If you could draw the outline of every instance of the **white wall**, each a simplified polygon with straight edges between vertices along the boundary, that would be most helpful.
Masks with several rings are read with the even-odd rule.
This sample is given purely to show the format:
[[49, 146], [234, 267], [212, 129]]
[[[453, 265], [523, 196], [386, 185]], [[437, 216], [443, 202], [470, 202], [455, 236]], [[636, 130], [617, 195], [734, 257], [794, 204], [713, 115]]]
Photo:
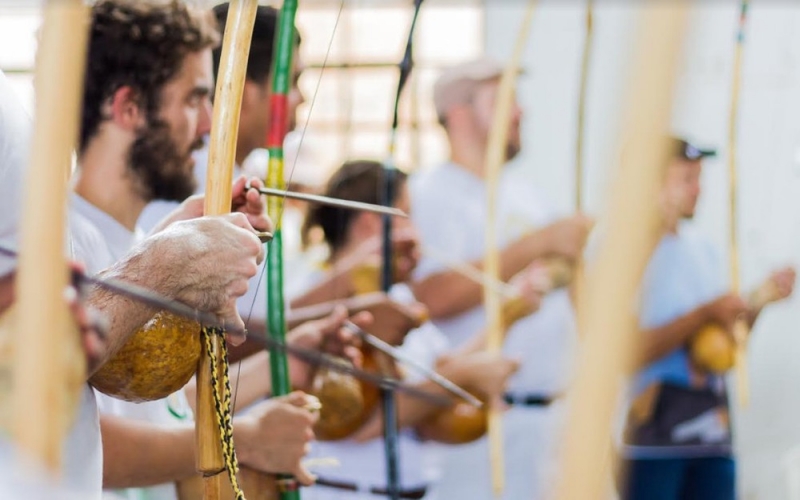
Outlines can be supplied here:
[[[740, 248], [744, 286], [753, 285], [772, 268], [789, 262], [800, 267], [800, 92], [800, 3], [752, 2], [746, 45], [740, 125]], [[524, 151], [519, 160], [527, 179], [545, 188], [559, 206], [568, 211], [573, 203], [573, 155], [580, 57], [583, 41], [585, 4], [579, 0], [547, 0], [540, 2], [524, 63], [528, 72], [520, 81], [520, 99], [527, 112], [524, 124]], [[783, 454], [800, 442], [800, 298], [765, 312], [756, 328], [750, 345], [751, 405], [736, 415], [736, 433], [742, 498], [772, 500], [788, 498], [781, 465]], [[723, 249], [727, 248], [728, 228], [726, 199], [728, 186], [726, 144], [731, 75], [738, 10], [738, 0], [721, 0], [699, 3], [693, 10], [686, 61], [681, 72], [673, 125], [675, 130], [721, 151], [718, 160], [707, 161], [703, 181], [704, 192], [696, 224]], [[637, 8], [645, 2], [598, 0], [586, 134], [587, 204], [589, 213], [598, 214], [603, 205], [607, 169], [613, 157], [619, 107]], [[487, 52], [505, 59], [509, 55], [526, 2], [502, 2], [491, 0], [487, 2]]]

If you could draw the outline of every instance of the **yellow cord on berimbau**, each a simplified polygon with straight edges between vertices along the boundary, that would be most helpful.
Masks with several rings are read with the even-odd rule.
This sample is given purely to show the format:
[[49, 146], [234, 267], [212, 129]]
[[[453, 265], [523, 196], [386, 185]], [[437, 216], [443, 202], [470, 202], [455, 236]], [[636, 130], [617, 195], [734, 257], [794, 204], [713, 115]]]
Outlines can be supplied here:
[[[223, 394], [219, 392], [218, 379], [219, 375], [214, 356], [210, 357], [210, 365], [214, 404], [220, 433], [222, 450], [226, 468], [236, 500], [246, 500], [244, 494], [239, 485], [237, 475], [239, 469], [234, 447], [231, 402], [231, 391], [228, 366], [228, 356], [227, 345], [224, 339], [220, 342], [223, 381], [224, 385]], [[224, 332], [220, 328], [212, 327], [203, 327], [202, 332], [204, 341], [209, 352], [213, 352], [213, 344], [212, 339], [214, 335], [224, 336]]]

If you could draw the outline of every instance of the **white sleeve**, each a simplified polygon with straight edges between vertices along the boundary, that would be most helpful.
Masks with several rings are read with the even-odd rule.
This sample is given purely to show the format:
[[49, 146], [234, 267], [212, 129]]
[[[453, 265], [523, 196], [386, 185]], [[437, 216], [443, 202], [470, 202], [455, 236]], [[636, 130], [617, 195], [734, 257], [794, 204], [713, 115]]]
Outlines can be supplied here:
[[[31, 119], [24, 110], [4, 74], [0, 73], [0, 245], [15, 249], [17, 242], [17, 231], [21, 214], [23, 174], [27, 162], [31, 129]], [[0, 275], [8, 274], [14, 267], [14, 261], [10, 258], [0, 255]]]
[[146, 205], [139, 217], [136, 225], [149, 234], [155, 226], [181, 205], [178, 201], [154, 200]]
[[458, 200], [452, 199], [452, 193], [446, 190], [435, 192], [427, 186], [417, 189], [411, 188], [412, 219], [419, 234], [422, 256], [414, 274], [414, 279], [422, 279], [432, 274], [443, 271], [446, 267], [439, 256], [456, 261], [469, 260], [481, 256], [483, 247], [483, 233], [471, 234], [466, 218], [470, 217], [463, 212]]

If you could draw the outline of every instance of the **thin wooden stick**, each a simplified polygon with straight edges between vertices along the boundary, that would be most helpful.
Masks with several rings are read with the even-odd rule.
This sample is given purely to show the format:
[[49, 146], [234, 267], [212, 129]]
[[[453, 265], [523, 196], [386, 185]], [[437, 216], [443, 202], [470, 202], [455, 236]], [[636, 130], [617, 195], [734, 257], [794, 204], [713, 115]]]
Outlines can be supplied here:
[[14, 337], [14, 434], [20, 449], [55, 472], [61, 468], [62, 443], [72, 422], [85, 379], [86, 369], [80, 341], [64, 296], [70, 274], [65, 258], [67, 182], [71, 167], [71, 155], [77, 141], [88, 32], [88, 9], [81, 0], [52, 0], [46, 3], [36, 66], [36, 111], [29, 169], [26, 174], [17, 287], [18, 298], [17, 307], [18, 320]]
[[593, 17], [593, 0], [587, 0], [586, 13], [586, 28], [581, 65], [581, 74], [577, 115], [577, 124], [575, 154], [575, 208], [576, 212], [582, 212], [584, 203], [584, 153], [585, 121], [588, 87], [589, 66], [590, 66], [594, 22]]
[[[584, 209], [584, 188], [585, 176], [584, 145], [586, 126], [586, 114], [589, 74], [594, 34], [594, 0], [587, 0], [586, 11], [586, 27], [581, 65], [581, 74], [578, 103], [576, 140], [575, 153], [575, 177], [574, 181], [575, 205], [575, 213], [581, 213]], [[574, 294], [576, 322], [579, 335], [585, 334], [586, 328], [584, 322], [585, 316], [586, 274], [584, 258], [579, 258], [575, 264], [574, 281]]]
[[[495, 106], [491, 130], [488, 140], [485, 165], [487, 198], [484, 271], [491, 279], [499, 281], [499, 249], [496, 224], [496, 210], [500, 169], [507, 162], [506, 151], [509, 129], [509, 123], [520, 62], [525, 47], [535, 11], [536, 1], [530, 0], [518, 34], [513, 54], [502, 75], [495, 101]], [[503, 449], [502, 415], [496, 410], [490, 410], [488, 417], [488, 433], [493, 494], [497, 497], [501, 496], [505, 487], [505, 473]], [[494, 287], [484, 287], [484, 302], [487, 318], [487, 351], [496, 353], [501, 351], [503, 339], [502, 302]]]
[[485, 288], [488, 287], [494, 288], [497, 293], [505, 299], [514, 299], [518, 297], [518, 293], [509, 284], [493, 278], [483, 271], [467, 263], [456, 260], [446, 255], [445, 253], [428, 246], [424, 246], [420, 248], [422, 254], [438, 262], [450, 270], [459, 274], [464, 277], [469, 279]]
[[[599, 248], [596, 261], [588, 276], [587, 324], [591, 326], [592, 334], [585, 337], [576, 381], [570, 395], [569, 410], [561, 467], [556, 489], [556, 498], [560, 500], [585, 500], [605, 498], [608, 486], [612, 424], [623, 378], [632, 366], [638, 330], [633, 305], [647, 261], [657, 242], [660, 216], [656, 202], [661, 184], [662, 174], [669, 157], [667, 138], [669, 134], [672, 98], [688, 11], [687, 1], [649, 3], [642, 13], [639, 36], [635, 45], [637, 50], [625, 112], [620, 150], [625, 149], [625, 163], [618, 173], [611, 190], [607, 233]], [[608, 291], [613, 284], [613, 294]]]
[[[257, 7], [257, 2], [253, 0], [232, 0], [226, 26], [215, 96], [209, 151], [209, 158], [206, 183], [205, 214], [210, 215], [224, 214], [230, 211], [233, 170], [245, 73]], [[213, 399], [213, 391], [209, 367], [211, 360], [221, 366], [219, 338], [214, 336], [212, 353], [204, 348], [198, 367], [197, 378], [197, 410], [196, 414], [197, 468], [204, 476], [204, 499], [215, 500], [219, 498], [223, 475], [224, 465]], [[220, 377], [220, 386], [224, 380]]]
[[[728, 162], [730, 182], [729, 186], [730, 260], [731, 287], [734, 294], [741, 294], [740, 265], [738, 243], [738, 195], [738, 136], [737, 132], [741, 86], [742, 63], [744, 48], [744, 32], [746, 24], [748, 8], [748, 0], [742, 0], [732, 76], [731, 100], [728, 127]], [[733, 334], [736, 345], [734, 356], [736, 375], [737, 398], [741, 407], [747, 406], [749, 399], [749, 381], [746, 356], [746, 343], [749, 332], [749, 327], [745, 319], [741, 318], [734, 323]]]

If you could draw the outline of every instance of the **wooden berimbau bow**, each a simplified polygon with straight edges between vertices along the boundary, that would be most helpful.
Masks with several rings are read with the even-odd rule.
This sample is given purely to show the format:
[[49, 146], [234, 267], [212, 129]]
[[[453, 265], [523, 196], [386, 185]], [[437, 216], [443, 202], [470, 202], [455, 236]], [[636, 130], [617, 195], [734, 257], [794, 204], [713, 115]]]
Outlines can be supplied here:
[[[230, 211], [233, 170], [244, 80], [257, 5], [256, 0], [232, 0], [225, 30], [215, 94], [205, 195], [205, 215], [220, 215]], [[196, 434], [197, 438], [197, 469], [204, 477], [204, 500], [219, 500], [223, 473], [227, 469], [238, 500], [245, 498], [238, 488], [236, 478], [235, 456], [231, 434], [229, 414], [226, 430], [223, 426], [216, 406], [214, 393], [221, 394], [226, 393], [227, 377], [227, 363], [224, 340], [221, 335], [209, 335], [204, 345], [197, 372]]]
[[[738, 159], [738, 134], [739, 102], [741, 87], [742, 61], [744, 52], [745, 30], [749, 5], [748, 0], [741, 0], [739, 24], [736, 42], [734, 66], [732, 76], [731, 103], [729, 113], [728, 137], [729, 187], [730, 260], [731, 291], [737, 294], [741, 294], [740, 264], [738, 246]], [[749, 384], [746, 355], [746, 344], [749, 333], [749, 326], [744, 318], [739, 318], [733, 326], [733, 334], [735, 345], [734, 357], [736, 372], [736, 385], [739, 404], [744, 407], [749, 403]]]
[[29, 168], [26, 172], [20, 247], [22, 251], [16, 283], [18, 321], [13, 331], [14, 347], [13, 393], [14, 435], [19, 449], [56, 473], [61, 466], [62, 444], [74, 417], [86, 375], [85, 360], [78, 335], [64, 295], [70, 275], [65, 256], [66, 228], [66, 204], [72, 154], [77, 141], [88, 32], [88, 7], [80, 0], [51, 0], [46, 3], [36, 64], [36, 113]]
[[[285, 190], [283, 145], [288, 125], [288, 98], [292, 83], [293, 58], [297, 37], [294, 24], [297, 8], [297, 0], [285, 0], [279, 14], [271, 75], [270, 124], [267, 137], [267, 146], [269, 153], [269, 160], [266, 183], [267, 187]], [[270, 336], [275, 340], [284, 342], [286, 333], [285, 307], [283, 281], [282, 214], [284, 200], [280, 197], [269, 197], [268, 202], [268, 213], [275, 226], [274, 239], [268, 244], [267, 265], [267, 285], [268, 308], [267, 329]], [[287, 395], [291, 390], [291, 384], [288, 373], [288, 363], [285, 355], [273, 352], [270, 357], [273, 396]], [[281, 500], [299, 500], [300, 496], [297, 482], [290, 476], [280, 477], [278, 483]]]
[[[204, 325], [223, 329], [227, 332], [243, 335], [245, 330], [226, 323], [223, 319], [210, 312], [201, 311], [181, 302], [166, 297], [152, 290], [127, 282], [105, 277], [93, 277], [74, 269], [70, 273], [72, 286], [78, 290], [79, 297], [83, 296], [88, 287], [97, 287], [118, 295], [124, 296], [152, 307], [186, 319], [196, 321]], [[380, 376], [340, 362], [339, 358], [324, 352], [275, 341], [271, 337], [254, 335], [247, 338], [272, 351], [284, 352], [313, 366], [324, 366], [336, 371], [350, 375], [377, 386], [390, 386], [400, 391], [428, 401], [436, 405], [449, 406], [453, 402], [448, 398], [421, 390], [392, 378]], [[442, 387], [448, 388], [453, 394], [466, 399], [475, 399], [446, 379], [440, 379]], [[16, 259], [19, 254], [15, 251], [0, 245], [0, 254]], [[349, 321], [345, 326], [361, 336], [370, 335]], [[412, 360], [408, 360], [411, 365], [415, 364]]]
[[[496, 213], [499, 178], [502, 166], [507, 160], [505, 153], [508, 139], [510, 114], [514, 101], [515, 82], [535, 11], [536, 0], [529, 0], [525, 16], [519, 29], [513, 54], [502, 74], [494, 106], [494, 113], [489, 135], [485, 162], [487, 202], [485, 241], [484, 272], [492, 281], [500, 281], [500, 265]], [[496, 497], [501, 496], [505, 486], [505, 473], [503, 449], [502, 415], [496, 410], [491, 410], [488, 417], [488, 431], [493, 492]], [[483, 287], [487, 322], [487, 351], [499, 354], [502, 347], [503, 335], [502, 301], [496, 287]]]
[[559, 500], [585, 500], [605, 498], [611, 477], [609, 439], [622, 381], [634, 358], [638, 329], [632, 307], [646, 264], [658, 238], [660, 216], [657, 203], [663, 169], [669, 158], [668, 143], [673, 89], [680, 58], [689, 1], [651, 3], [642, 7], [636, 56], [630, 76], [620, 147], [626, 153], [612, 185], [606, 231], [587, 279], [586, 324], [590, 330], [584, 337], [577, 377], [571, 392], [562, 463], [555, 496]]

